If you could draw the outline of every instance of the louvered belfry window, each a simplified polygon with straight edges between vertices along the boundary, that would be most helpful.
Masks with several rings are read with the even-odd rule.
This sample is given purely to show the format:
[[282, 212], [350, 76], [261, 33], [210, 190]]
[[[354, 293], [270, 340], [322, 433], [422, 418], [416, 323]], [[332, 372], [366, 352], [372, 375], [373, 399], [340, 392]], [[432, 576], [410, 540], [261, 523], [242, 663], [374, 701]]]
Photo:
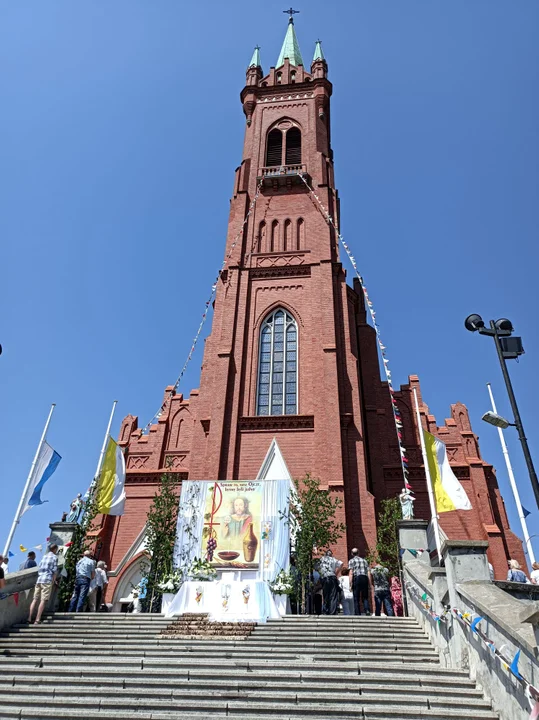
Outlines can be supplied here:
[[266, 317], [262, 325], [260, 339], [260, 355], [257, 394], [257, 415], [292, 415], [297, 414], [297, 377], [298, 337], [297, 324], [293, 317], [283, 309], [277, 309]]
[[280, 129], [274, 129], [268, 134], [266, 156], [266, 167], [280, 166], [282, 162], [283, 135]]
[[285, 165], [297, 165], [301, 164], [301, 133], [299, 129], [294, 127], [289, 130], [286, 134], [286, 144]]

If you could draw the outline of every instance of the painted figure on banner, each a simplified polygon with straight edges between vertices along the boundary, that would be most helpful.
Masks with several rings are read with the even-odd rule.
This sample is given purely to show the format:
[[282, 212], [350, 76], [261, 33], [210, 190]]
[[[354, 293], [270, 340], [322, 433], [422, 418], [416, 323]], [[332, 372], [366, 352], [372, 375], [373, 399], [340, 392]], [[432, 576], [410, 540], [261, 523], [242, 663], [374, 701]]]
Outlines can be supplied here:
[[252, 516], [249, 512], [249, 500], [245, 497], [237, 496], [231, 503], [231, 515], [224, 517], [223, 532], [223, 538], [243, 536], [249, 528], [249, 524], [253, 522]]
[[259, 481], [227, 481], [225, 482], [215, 482], [207, 496], [204, 517], [203, 543], [211, 537], [216, 544], [210, 560], [216, 568], [234, 568], [255, 569], [259, 568], [259, 542], [261, 527], [263, 484]]
[[414, 515], [413, 507], [415, 500], [411, 492], [405, 488], [403, 488], [399, 496], [401, 506], [402, 516], [404, 520], [408, 520], [413, 519]]

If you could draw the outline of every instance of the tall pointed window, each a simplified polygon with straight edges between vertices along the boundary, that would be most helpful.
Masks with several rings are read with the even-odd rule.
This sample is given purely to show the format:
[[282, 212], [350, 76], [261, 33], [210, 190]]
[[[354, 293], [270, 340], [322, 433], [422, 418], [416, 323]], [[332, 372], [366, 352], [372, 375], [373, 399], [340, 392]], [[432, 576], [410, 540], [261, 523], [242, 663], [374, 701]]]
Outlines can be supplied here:
[[267, 138], [266, 161], [266, 166], [269, 167], [280, 166], [282, 162], [283, 134], [280, 129], [274, 129], [269, 133]]
[[262, 325], [260, 337], [260, 355], [257, 394], [257, 415], [292, 415], [297, 414], [297, 357], [298, 339], [297, 324], [293, 317], [283, 309], [279, 308], [266, 317]]
[[292, 127], [286, 134], [286, 142], [285, 165], [297, 165], [301, 164], [301, 131], [296, 127]]

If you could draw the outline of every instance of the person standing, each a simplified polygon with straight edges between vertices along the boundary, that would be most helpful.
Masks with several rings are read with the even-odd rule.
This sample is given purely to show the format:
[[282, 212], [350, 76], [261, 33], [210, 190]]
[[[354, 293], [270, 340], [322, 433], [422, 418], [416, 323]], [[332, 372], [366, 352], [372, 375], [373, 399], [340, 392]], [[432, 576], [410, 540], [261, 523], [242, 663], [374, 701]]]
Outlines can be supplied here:
[[394, 612], [395, 616], [403, 616], [403, 607], [402, 588], [401, 583], [398, 577], [394, 576], [391, 578], [390, 589], [390, 594]]
[[82, 612], [90, 588], [90, 584], [95, 575], [96, 566], [95, 561], [91, 558], [91, 554], [88, 550], [84, 552], [83, 556], [78, 562], [76, 566], [76, 573], [75, 586], [69, 607], [69, 612]]
[[349, 568], [343, 568], [339, 582], [342, 591], [341, 600], [344, 615], [354, 615], [354, 598], [352, 590], [350, 586]]
[[[371, 575], [374, 587], [375, 609], [375, 615], [385, 617], [394, 615], [390, 599], [389, 580], [389, 573], [388, 569], [384, 567], [377, 562], [371, 570]], [[384, 608], [386, 612], [380, 612]]]
[[532, 565], [532, 571], [530, 575], [531, 583], [538, 585], [539, 585], [539, 563], [535, 561]]
[[4, 588], [5, 586], [5, 577], [3, 569], [1, 565], [3, 561], [3, 556], [0, 555], [0, 590]]
[[57, 559], [58, 546], [54, 544], [49, 547], [49, 552], [46, 553], [39, 564], [38, 574], [33, 598], [29, 612], [28, 622], [31, 623], [35, 607], [39, 604], [35, 621], [35, 624], [40, 624], [42, 615], [45, 608], [46, 604], [50, 598], [53, 586], [55, 581], [58, 568], [58, 557]]
[[331, 550], [327, 550], [325, 555], [320, 559], [320, 572], [322, 585], [323, 601], [323, 614], [332, 615], [337, 614], [339, 605], [341, 591], [337, 575], [337, 573], [343, 564], [342, 561], [335, 559]]
[[530, 581], [522, 570], [520, 565], [516, 559], [510, 559], [508, 564], [509, 568], [507, 577], [507, 581], [514, 582], [526, 583], [530, 584]]
[[363, 602], [364, 611], [367, 616], [371, 615], [369, 601], [369, 581], [368, 577], [369, 569], [367, 561], [360, 556], [357, 548], [353, 548], [351, 557], [348, 564], [352, 577], [352, 589], [354, 601], [354, 615], [361, 615], [361, 602]]
[[23, 570], [32, 568], [37, 567], [36, 556], [35, 552], [33, 551], [28, 552], [28, 553], [26, 561], [20, 565], [19, 570]]
[[102, 603], [105, 587], [108, 583], [106, 569], [107, 567], [104, 561], [99, 561], [95, 571], [95, 575], [90, 584], [90, 591], [88, 595], [88, 600], [91, 613], [92, 612], [99, 612]]

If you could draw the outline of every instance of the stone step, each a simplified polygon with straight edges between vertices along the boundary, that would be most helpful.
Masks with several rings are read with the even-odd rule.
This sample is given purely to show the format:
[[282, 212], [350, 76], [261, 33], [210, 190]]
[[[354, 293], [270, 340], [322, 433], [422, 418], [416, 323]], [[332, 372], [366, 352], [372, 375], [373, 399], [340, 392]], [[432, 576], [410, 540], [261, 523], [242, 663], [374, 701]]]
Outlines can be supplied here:
[[33, 635], [0, 639], [0, 650], [19, 648], [57, 647], [61, 649], [75, 649], [79, 646], [97, 648], [122, 647], [139, 649], [143, 643], [146, 648], [157, 649], [161, 647], [211, 650], [236, 649], [267, 652], [276, 651], [288, 651], [301, 652], [305, 650], [312, 650], [318, 654], [338, 651], [344, 654], [356, 654], [360, 652], [388, 652], [399, 651], [415, 654], [425, 652], [431, 653], [435, 651], [427, 640], [420, 643], [402, 643], [398, 640], [386, 640], [377, 642], [373, 639], [363, 642], [352, 639], [345, 643], [336, 641], [326, 643], [312, 642], [295, 643], [284, 638], [271, 642], [261, 642], [254, 638], [191, 638], [182, 640], [179, 636], [163, 636], [144, 638], [144, 642], [136, 635], [116, 636], [81, 637], [75, 643], [73, 638], [59, 638]]
[[[219, 669], [219, 678], [225, 681], [236, 681], [240, 677], [249, 679], [256, 676], [256, 683], [282, 681], [300, 684], [323, 681], [327, 685], [334, 686], [339, 683], [377, 683], [390, 676], [392, 685], [404, 683], [424, 687], [430, 682], [440, 685], [449, 684], [456, 687], [475, 688], [474, 684], [465, 671], [448, 669], [430, 666], [423, 667], [419, 676], [419, 665], [412, 666], [410, 670], [402, 668], [402, 665], [375, 665], [362, 664], [360, 668], [354, 662], [350, 668], [344, 666], [339, 673], [320, 672], [320, 667], [307, 673], [295, 664], [287, 663], [286, 669], [281, 665], [271, 667], [271, 674], [261, 679], [259, 676], [268, 673], [268, 663], [239, 665], [235, 663]], [[103, 672], [103, 664], [100, 660], [79, 665], [66, 665], [63, 657], [59, 661], [44, 659], [42, 664], [36, 665], [36, 660], [18, 659], [0, 660], [0, 678], [26, 677], [40, 674], [55, 674], [61, 667], [61, 673], [68, 677], [78, 678], [85, 677], [114, 681], [118, 678], [133, 678], [138, 683], [143, 672], [143, 678], [152, 677], [152, 682], [164, 679], [168, 682], [185, 679], [191, 680], [215, 678], [215, 667], [213, 663], [199, 664], [189, 663], [185, 664], [170, 663], [166, 668], [162, 663], [156, 666], [150, 661], [134, 660], [131, 664], [118, 662], [107, 667], [106, 673]]]
[[[438, 664], [398, 663], [383, 661], [377, 658], [378, 662], [366, 661], [345, 662], [338, 665], [333, 662], [314, 662], [307, 660], [289, 661], [285, 663], [272, 660], [235, 660], [227, 666], [226, 672], [241, 675], [249, 673], [248, 677], [257, 674], [274, 676], [281, 672], [287, 677], [297, 676], [310, 677], [321, 675], [327, 678], [328, 682], [345, 677], [374, 676], [393, 682], [393, 678], [420, 677], [424, 683], [429, 678], [445, 678], [468, 679], [468, 673], [463, 670], [441, 668]], [[6, 658], [0, 659], [0, 676], [17, 668], [30, 668], [62, 671], [67, 667], [83, 673], [93, 665], [103, 673], [120, 672], [169, 672], [174, 675], [187, 674], [188, 676], [209, 672], [211, 677], [215, 677], [215, 663], [212, 658], [164, 658], [155, 658], [104, 656], [94, 659], [86, 657], [71, 656], [68, 667], [64, 655], [53, 655], [40, 657]], [[223, 675], [224, 669], [220, 669], [219, 676]]]
[[[358, 702], [325, 702], [323, 694], [313, 702], [311, 698], [302, 698], [297, 695], [294, 701], [275, 694], [270, 704], [254, 696], [252, 698], [231, 693], [214, 694], [210, 697], [184, 693], [170, 692], [170, 696], [153, 697], [147, 700], [122, 692], [104, 695], [84, 694], [84, 688], [75, 696], [62, 693], [57, 687], [55, 696], [52, 688], [48, 694], [16, 694], [12, 692], [0, 692], [0, 705], [2, 712], [9, 707], [19, 706], [20, 710], [32, 707], [56, 708], [64, 718], [73, 709], [94, 707], [100, 710], [148, 712], [152, 714], [158, 712], [203, 712], [207, 715], [226, 712], [242, 714], [250, 713], [249, 717], [260, 715], [273, 715], [277, 712], [294, 717], [301, 715], [328, 718], [365, 718], [370, 710], [387, 706], [384, 700], [373, 698], [372, 702], [364, 696], [358, 697]], [[465, 713], [467, 718], [472, 712], [475, 717], [497, 717], [482, 700], [467, 699], [443, 700], [423, 700], [400, 698], [398, 702], [399, 713], [406, 709], [418, 713], [425, 713], [435, 709], [461, 717]]]
[[[147, 661], [159, 658], [163, 661], [175, 660], [180, 656], [185, 662], [204, 661], [209, 654], [204, 651], [181, 653], [169, 649], [157, 650], [142, 650], [129, 652], [122, 648], [112, 647], [101, 652], [91, 649], [86, 649], [78, 647], [77, 652], [79, 658], [84, 658], [86, 662], [93, 658], [101, 662], [105, 659], [140, 659]], [[300, 662], [314, 664], [318, 667], [323, 664], [332, 663], [336, 670], [359, 663], [380, 661], [380, 653], [361, 653], [351, 656], [324, 654], [318, 656], [312, 653], [275, 652], [270, 654], [274, 662]], [[60, 657], [67, 658], [71, 657], [71, 651], [63, 653], [56, 648], [52, 649], [41, 648], [37, 649], [29, 649], [8, 651], [3, 657], [14, 658], [18, 656], [29, 659], [44, 659], [48, 657]], [[439, 664], [439, 659], [436, 654], [428, 655], [414, 655], [398, 653], [392, 653], [392, 663], [407, 663], [411, 662], [435, 665]], [[259, 654], [252, 655], [247, 652], [237, 651], [229, 651], [213, 655], [213, 660], [231, 660], [247, 664], [259, 659]]]
[[439, 677], [429, 683], [409, 677], [398, 677], [393, 679], [390, 688], [375, 675], [370, 676], [364, 674], [348, 677], [346, 681], [337, 678], [292, 676], [288, 673], [253, 679], [244, 676], [240, 677], [223, 669], [219, 670], [219, 678], [215, 679], [211, 673], [189, 671], [182, 675], [177, 673], [137, 670], [130, 673], [123, 669], [105, 676], [98, 666], [94, 669], [74, 670], [68, 667], [59, 675], [42, 668], [12, 668], [10, 672], [0, 675], [0, 688], [16, 687], [27, 687], [45, 684], [51, 686], [55, 682], [67, 686], [75, 684], [79, 690], [81, 679], [85, 687], [161, 688], [164, 684], [168, 687], [186, 687], [204, 690], [208, 689], [208, 677], [211, 677], [211, 688], [229, 688], [276, 691], [293, 689], [297, 692], [320, 692], [321, 682], [326, 691], [351, 693], [366, 692], [411, 692], [419, 694], [438, 694], [456, 693], [482, 697], [482, 693], [471, 680]]
[[[389, 686], [375, 677], [358, 676], [353, 683], [350, 677], [347, 683], [338, 679], [331, 683], [324, 682], [325, 678], [291, 678], [287, 676], [251, 679], [232, 675], [228, 677], [220, 672], [218, 680], [211, 676], [211, 689], [243, 690], [257, 691], [270, 694], [283, 691], [314, 694], [320, 693], [322, 686], [324, 692], [355, 695], [362, 694], [374, 694], [411, 693], [415, 696], [447, 696], [464, 695], [481, 699], [483, 695], [470, 680], [457, 681], [453, 678], [443, 678], [431, 683], [423, 683], [419, 680], [396, 678]], [[50, 689], [56, 682], [65, 689], [73, 686], [79, 693], [82, 679], [85, 690], [91, 687], [98, 689], [121, 688], [135, 694], [162, 692], [163, 685], [173, 688], [204, 692], [208, 687], [208, 675], [173, 676], [161, 673], [145, 673], [141, 678], [141, 670], [136, 674], [119, 673], [112, 676], [105, 676], [98, 669], [93, 673], [88, 671], [76, 672], [67, 669], [61, 674], [52, 674], [41, 669], [32, 668], [9, 676], [0, 676], [0, 688], [26, 689], [44, 685]]]
[[[289, 643], [318, 643], [329, 642], [333, 645], [352, 644], [350, 645], [397, 643], [404, 645], [431, 645], [428, 639], [424, 634], [413, 636], [402, 635], [398, 633], [380, 633], [328, 634], [311, 633], [303, 636], [285, 633], [273, 635], [256, 631], [247, 636], [250, 641], [258, 644]], [[53, 627], [37, 626], [32, 626], [0, 633], [0, 643], [7, 641], [21, 641], [30, 638], [63, 641], [76, 638], [84, 640], [106, 640], [115, 638], [134, 639], [140, 638], [148, 641], [165, 637], [175, 637], [174, 633], [165, 633], [165, 629], [156, 632], [153, 628], [136, 631], [130, 628], [94, 629], [78, 632], [64, 633]], [[209, 639], [214, 639], [221, 636], [215, 635], [202, 636], [197, 634], [188, 636], [202, 640]], [[224, 636], [224, 640], [231, 636]]]
[[[267, 714], [254, 713], [240, 714], [227, 712], [207, 713], [187, 713], [182, 711], [178, 713], [166, 712], [130, 712], [122, 711], [118, 712], [101, 709], [71, 709], [69, 715], [70, 720], [90, 720], [94, 718], [98, 720], [201, 720], [206, 717], [221, 718], [225, 717], [229, 720], [255, 720], [269, 718], [274, 720], [309, 720], [313, 715], [303, 714], [285, 715], [273, 713]], [[414, 712], [404, 708], [401, 712], [384, 706], [369, 708], [368, 714], [363, 713], [362, 720], [421, 720], [428, 717], [434, 720], [452, 720], [463, 717], [459, 711], [455, 713], [434, 709], [427, 712]], [[3, 709], [3, 718], [16, 718], [20, 720], [59, 720], [58, 710], [45, 708], [41, 709], [27, 708], [20, 710], [14, 707]], [[474, 712], [468, 715], [464, 720], [498, 720], [498, 716], [492, 712], [488, 713], [483, 712]], [[357, 716], [341, 715], [339, 720], [351, 720]]]

